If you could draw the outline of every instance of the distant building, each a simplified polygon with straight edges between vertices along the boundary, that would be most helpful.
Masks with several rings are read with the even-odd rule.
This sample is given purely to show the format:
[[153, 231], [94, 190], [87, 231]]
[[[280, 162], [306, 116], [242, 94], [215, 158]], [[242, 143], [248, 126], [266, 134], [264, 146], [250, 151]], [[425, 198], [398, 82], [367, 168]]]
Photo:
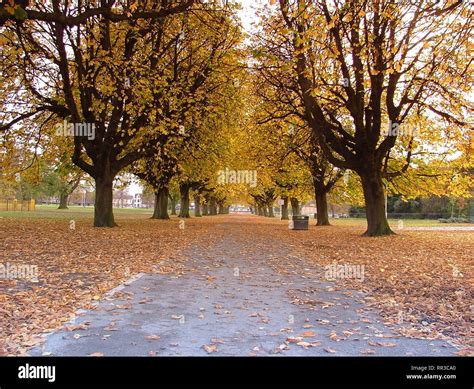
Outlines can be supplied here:
[[[346, 204], [334, 204], [328, 203], [328, 213], [330, 217], [336, 218], [340, 218], [349, 217], [349, 206]], [[316, 202], [313, 200], [305, 204], [301, 208], [301, 214], [306, 215], [313, 217], [317, 212], [316, 206]]]
[[140, 193], [136, 193], [133, 197], [133, 207], [136, 208], [141, 208], [142, 206], [142, 198]]
[[113, 207], [116, 208], [129, 208], [133, 207], [134, 200], [134, 196], [127, 194], [123, 191], [116, 191], [115, 193], [114, 191], [113, 203]]
[[307, 215], [311, 216], [315, 214], [317, 212], [316, 209], [316, 202], [313, 200], [302, 205], [300, 213], [303, 215]]

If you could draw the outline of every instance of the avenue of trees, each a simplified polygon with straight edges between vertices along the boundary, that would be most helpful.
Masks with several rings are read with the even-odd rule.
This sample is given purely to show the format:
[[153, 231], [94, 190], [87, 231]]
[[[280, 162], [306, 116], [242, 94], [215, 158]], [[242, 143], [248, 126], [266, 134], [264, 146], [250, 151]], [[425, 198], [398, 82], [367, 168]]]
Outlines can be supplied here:
[[[256, 33], [249, 37], [243, 32], [238, 16], [239, 5], [233, 1], [117, 0], [28, 1], [0, 0], [0, 190], [19, 180], [33, 183], [61, 196], [61, 208], [67, 207], [67, 198], [83, 179], [92, 179], [95, 188], [94, 227], [114, 227], [113, 190], [118, 178], [135, 176], [155, 198], [154, 219], [169, 219], [168, 209], [181, 203], [179, 217], [189, 217], [189, 203], [195, 201], [195, 216], [225, 213], [232, 202], [248, 202], [259, 215], [272, 216], [275, 200], [281, 200], [282, 220], [289, 217], [289, 208], [297, 215], [302, 202], [316, 199], [318, 226], [329, 225], [328, 202], [343, 202], [366, 207], [367, 237], [392, 234], [386, 215], [386, 192], [408, 200], [430, 195], [472, 198], [472, 100], [472, 6], [466, 2], [447, 0], [272, 0], [259, 11]], [[218, 171], [227, 168], [258, 173], [255, 187], [240, 183], [224, 185], [218, 181]], [[94, 132], [65, 135], [60, 130], [71, 124]]]

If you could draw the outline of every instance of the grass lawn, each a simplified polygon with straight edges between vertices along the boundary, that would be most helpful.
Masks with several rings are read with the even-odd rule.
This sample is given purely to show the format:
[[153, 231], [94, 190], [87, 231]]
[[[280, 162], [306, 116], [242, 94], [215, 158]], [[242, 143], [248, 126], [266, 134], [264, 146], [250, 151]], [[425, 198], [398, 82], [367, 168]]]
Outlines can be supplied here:
[[[45, 219], [69, 219], [69, 220], [93, 218], [94, 210], [93, 206], [84, 207], [80, 206], [70, 206], [69, 209], [63, 210], [59, 210], [57, 205], [37, 205], [35, 212], [9, 211], [0, 211], [0, 217], [8, 218]], [[119, 218], [134, 217], [147, 217], [151, 216], [153, 209], [122, 208], [114, 208], [114, 215]]]
[[[402, 219], [404, 227], [461, 227], [472, 226], [472, 224], [466, 223], [441, 223], [437, 220], [425, 219]], [[365, 226], [366, 222], [365, 218], [342, 218], [337, 219], [331, 219], [331, 223], [335, 225], [348, 226]], [[392, 228], [397, 229], [398, 225], [400, 219], [389, 219], [389, 223]]]
[[[0, 218], [45, 219], [65, 219], [69, 220], [88, 219], [93, 219], [94, 207], [71, 206], [66, 210], [61, 210], [57, 209], [57, 205], [37, 205], [35, 212], [9, 211], [0, 211]], [[403, 219], [404, 227], [461, 227], [472, 226], [472, 224], [466, 223], [441, 223], [437, 220], [419, 219]], [[139, 219], [151, 217], [153, 209], [137, 208], [114, 208], [114, 216], [119, 223], [120, 219], [139, 218]], [[366, 226], [366, 222], [365, 218], [329, 218], [332, 225], [339, 226], [353, 226], [362, 227]], [[389, 219], [389, 223], [393, 229], [397, 229], [398, 225], [398, 219]], [[194, 211], [190, 211], [192, 217]]]

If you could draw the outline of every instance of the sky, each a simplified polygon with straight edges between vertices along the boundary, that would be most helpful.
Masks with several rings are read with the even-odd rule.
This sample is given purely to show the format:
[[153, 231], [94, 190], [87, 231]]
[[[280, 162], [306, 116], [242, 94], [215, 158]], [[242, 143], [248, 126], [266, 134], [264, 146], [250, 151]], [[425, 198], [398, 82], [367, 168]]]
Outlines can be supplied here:
[[260, 7], [266, 2], [263, 0], [242, 0], [238, 1], [242, 6], [242, 10], [239, 13], [240, 19], [241, 17], [243, 28], [249, 34], [252, 30], [251, 24], [256, 20], [255, 9]]

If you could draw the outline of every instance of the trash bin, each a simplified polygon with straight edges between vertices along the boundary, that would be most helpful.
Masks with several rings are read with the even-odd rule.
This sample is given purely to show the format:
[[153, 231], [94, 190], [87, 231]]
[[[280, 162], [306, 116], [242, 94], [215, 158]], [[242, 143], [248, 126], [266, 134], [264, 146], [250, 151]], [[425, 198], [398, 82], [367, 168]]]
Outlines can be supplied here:
[[292, 216], [293, 228], [291, 229], [296, 230], [308, 230], [309, 222], [309, 216], [301, 215], [294, 215]]

